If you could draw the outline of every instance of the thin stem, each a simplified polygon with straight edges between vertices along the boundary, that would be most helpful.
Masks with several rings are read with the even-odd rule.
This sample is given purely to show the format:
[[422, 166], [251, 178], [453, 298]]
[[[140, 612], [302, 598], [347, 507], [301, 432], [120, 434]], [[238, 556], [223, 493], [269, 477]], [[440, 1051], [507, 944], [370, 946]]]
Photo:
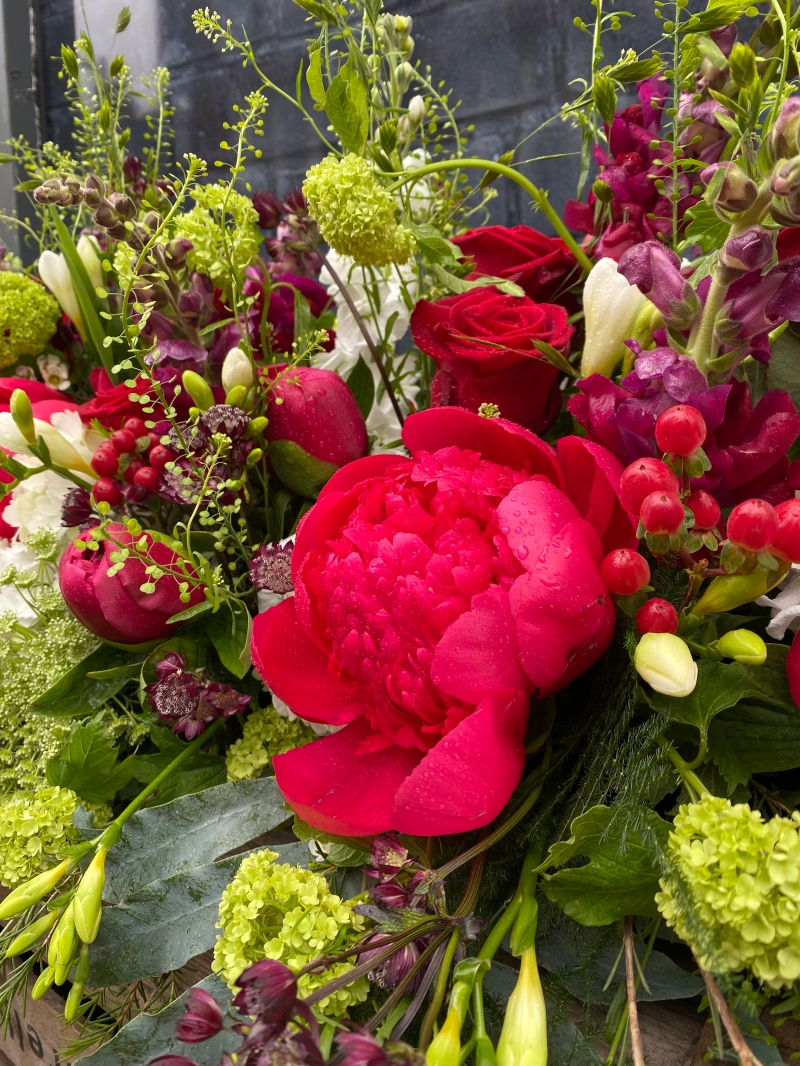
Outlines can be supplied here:
[[461, 935], [459, 929], [454, 929], [447, 946], [437, 978], [432, 1000], [422, 1023], [418, 1045], [419, 1050], [424, 1051], [428, 1046], [432, 1038], [434, 1024], [439, 1014], [445, 996], [450, 970], [457, 945]]
[[692, 770], [689, 764], [685, 762], [674, 748], [663, 735], [659, 735], [656, 740], [675, 767], [682, 781], [695, 799], [708, 794], [708, 789]]
[[710, 973], [699, 966], [700, 972], [706, 985], [710, 1000], [714, 1005], [718, 1012], [734, 1050], [738, 1057], [742, 1066], [762, 1066], [761, 1062], [756, 1057], [746, 1042], [732, 1013], [724, 997]]
[[636, 996], [632, 918], [627, 916], [624, 923], [624, 940], [626, 971], [626, 984], [630, 1037], [634, 1066], [645, 1066], [644, 1057]]
[[328, 258], [321, 250], [317, 249], [320, 258], [338, 289], [351, 312], [368, 347], [371, 355], [376, 365], [401, 427], [403, 426], [404, 418], [383, 361], [364, 321], [357, 309], [347, 287], [332, 266]]

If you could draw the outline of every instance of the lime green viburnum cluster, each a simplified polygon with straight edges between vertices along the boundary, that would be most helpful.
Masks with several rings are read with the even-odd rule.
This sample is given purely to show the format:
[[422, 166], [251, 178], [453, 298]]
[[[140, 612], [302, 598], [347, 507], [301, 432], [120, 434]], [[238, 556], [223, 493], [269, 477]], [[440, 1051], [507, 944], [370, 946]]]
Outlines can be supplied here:
[[708, 795], [698, 802], [680, 807], [666, 851], [671, 870], [660, 880], [662, 890], [655, 898], [662, 916], [691, 947], [703, 968], [721, 973], [748, 970], [768, 987], [778, 989], [800, 978], [800, 811], [788, 818], [776, 816], [767, 821], [745, 804], [732, 805], [729, 800]]
[[78, 841], [80, 837], [72, 818], [79, 802], [74, 792], [67, 788], [53, 786], [34, 792], [18, 791], [0, 800], [0, 884], [9, 888], [51, 867], [63, 848]]
[[[331, 891], [323, 875], [295, 866], [274, 863], [279, 854], [266, 849], [245, 858], [221, 899], [218, 926], [222, 931], [216, 942], [212, 967], [234, 989], [238, 977], [246, 967], [262, 959], [278, 960], [297, 973], [314, 959], [344, 951], [361, 937], [365, 928], [365, 918], [352, 910], [358, 900], [344, 901]], [[369, 984], [365, 977], [359, 977], [351, 984], [318, 1002], [315, 1007], [323, 1014], [335, 1018], [342, 1017], [349, 1008], [367, 999]], [[299, 996], [305, 997], [335, 978], [354, 969], [350, 961], [332, 964], [322, 974], [305, 974], [298, 980]]]
[[303, 187], [310, 213], [317, 222], [322, 236], [340, 254], [352, 257], [357, 263], [369, 266], [386, 266], [392, 263], [404, 264], [414, 252], [415, 240], [411, 231], [397, 222], [395, 216], [397, 205], [391, 194], [377, 180], [372, 167], [365, 159], [350, 153], [341, 160], [328, 156], [308, 171]]
[[0, 273], [0, 368], [10, 366], [22, 357], [39, 355], [55, 331], [61, 316], [61, 310], [57, 302], [42, 285], [21, 274], [2, 269]]
[[177, 235], [191, 241], [193, 246], [187, 255], [187, 263], [190, 269], [206, 275], [227, 293], [243, 282], [246, 268], [255, 262], [262, 239], [257, 223], [258, 215], [250, 199], [222, 184], [197, 185], [191, 193], [197, 205], [180, 216]]
[[227, 781], [258, 778], [265, 770], [270, 771], [273, 757], [315, 740], [315, 733], [299, 719], [292, 721], [277, 714], [272, 705], [254, 710], [246, 720], [243, 727], [243, 735], [230, 746], [226, 755]]

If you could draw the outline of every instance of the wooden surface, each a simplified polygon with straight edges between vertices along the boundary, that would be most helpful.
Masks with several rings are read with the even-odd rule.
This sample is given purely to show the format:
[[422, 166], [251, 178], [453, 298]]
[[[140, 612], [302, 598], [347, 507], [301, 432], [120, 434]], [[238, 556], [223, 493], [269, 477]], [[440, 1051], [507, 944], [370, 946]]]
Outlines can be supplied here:
[[66, 1066], [71, 1061], [60, 1057], [58, 1049], [65, 1043], [79, 1035], [76, 1026], [66, 1026], [63, 1017], [64, 1000], [51, 988], [38, 1002], [32, 1001], [29, 994], [24, 1003], [21, 996], [16, 998], [12, 1006], [10, 1025], [4, 1039], [0, 1039], [0, 1066]]

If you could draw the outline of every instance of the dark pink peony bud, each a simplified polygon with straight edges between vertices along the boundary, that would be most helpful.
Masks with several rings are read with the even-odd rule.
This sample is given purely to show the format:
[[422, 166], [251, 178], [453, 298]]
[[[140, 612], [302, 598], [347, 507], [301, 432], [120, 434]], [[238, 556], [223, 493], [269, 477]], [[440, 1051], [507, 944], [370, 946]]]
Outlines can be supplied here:
[[185, 1056], [168, 1054], [169, 1055], [160, 1056], [150, 1061], [149, 1066], [198, 1066], [193, 1060]]
[[688, 328], [701, 310], [699, 298], [690, 284], [680, 273], [680, 260], [672, 250], [657, 241], [648, 241], [630, 248], [619, 259], [618, 270], [630, 284], [635, 285], [662, 313], [668, 324], [680, 329]]
[[222, 1009], [215, 999], [207, 992], [199, 988], [192, 988], [189, 993], [185, 1008], [185, 1012], [176, 1025], [175, 1034], [178, 1040], [184, 1043], [200, 1043], [215, 1037], [223, 1029], [224, 1019]]
[[331, 371], [313, 368], [297, 367], [287, 371], [284, 364], [268, 368], [269, 388], [267, 414], [269, 420], [266, 435], [270, 445], [269, 458], [276, 475], [291, 490], [308, 497], [315, 497], [326, 482], [339, 468], [367, 454], [369, 445], [365, 422], [352, 393], [340, 376]]

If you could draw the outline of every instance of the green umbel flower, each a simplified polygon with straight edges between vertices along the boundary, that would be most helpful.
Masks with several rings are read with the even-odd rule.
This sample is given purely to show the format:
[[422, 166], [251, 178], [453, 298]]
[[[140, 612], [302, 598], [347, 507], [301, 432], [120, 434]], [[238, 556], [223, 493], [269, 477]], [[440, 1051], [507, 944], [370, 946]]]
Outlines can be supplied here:
[[53, 786], [35, 792], [18, 791], [0, 801], [0, 885], [12, 887], [55, 865], [60, 851], [80, 839], [71, 818], [78, 805], [78, 798], [70, 789]]
[[177, 236], [190, 240], [193, 246], [187, 255], [187, 264], [189, 268], [207, 276], [228, 294], [235, 285], [242, 286], [246, 268], [256, 261], [262, 237], [257, 225], [258, 215], [250, 199], [232, 190], [222, 183], [195, 187], [192, 194], [197, 205], [177, 219]]
[[265, 770], [270, 770], [273, 757], [315, 740], [315, 735], [311, 729], [298, 719], [292, 721], [279, 715], [271, 706], [254, 710], [246, 720], [243, 727], [243, 736], [232, 744], [226, 755], [227, 781], [258, 778]]
[[10, 366], [24, 356], [40, 355], [55, 331], [62, 313], [57, 302], [42, 285], [21, 274], [6, 270], [0, 272], [0, 368]]
[[[357, 900], [345, 901], [331, 892], [324, 876], [297, 866], [274, 863], [279, 854], [266, 849], [245, 858], [222, 897], [217, 925], [222, 931], [216, 942], [212, 967], [234, 989], [238, 977], [247, 966], [266, 958], [280, 961], [296, 973], [315, 958], [343, 951], [361, 937], [366, 920], [352, 909]], [[330, 1017], [342, 1017], [351, 1006], [366, 999], [370, 985], [363, 977], [316, 1004], [316, 1008]], [[321, 974], [303, 975], [298, 982], [300, 998], [304, 997], [335, 978], [353, 969], [352, 963], [346, 961], [332, 965]]]
[[392, 263], [402, 264], [408, 261], [414, 250], [415, 242], [411, 231], [397, 223], [395, 216], [397, 205], [391, 194], [378, 182], [373, 169], [367, 161], [352, 153], [341, 160], [328, 156], [308, 171], [303, 187], [310, 213], [317, 223], [324, 238], [338, 253], [352, 257], [359, 264], [383, 267]]
[[727, 799], [707, 795], [698, 802], [680, 807], [667, 848], [670, 869], [660, 881], [662, 890], [655, 899], [664, 918], [690, 945], [703, 968], [719, 972], [749, 971], [772, 989], [790, 984], [800, 977], [800, 812], [787, 818], [777, 816], [767, 821], [745, 804], [732, 805]]

